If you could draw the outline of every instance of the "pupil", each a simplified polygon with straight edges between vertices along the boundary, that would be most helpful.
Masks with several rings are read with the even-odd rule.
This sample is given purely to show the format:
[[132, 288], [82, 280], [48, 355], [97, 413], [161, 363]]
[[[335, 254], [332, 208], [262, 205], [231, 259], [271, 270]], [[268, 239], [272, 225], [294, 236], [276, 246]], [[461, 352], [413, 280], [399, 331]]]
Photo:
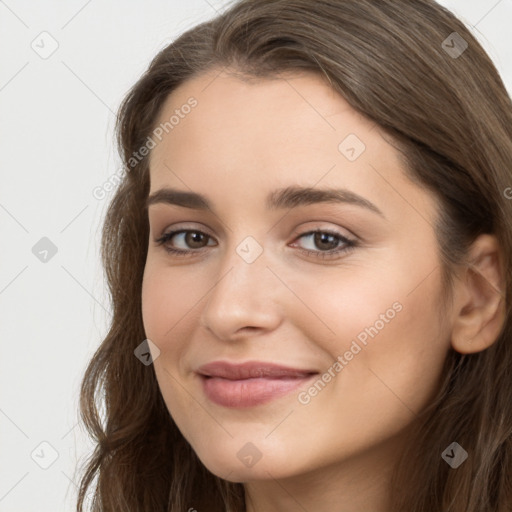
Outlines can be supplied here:
[[[328, 239], [331, 238], [333, 238], [333, 235], [328, 234], [324, 233], [316, 233], [315, 236], [315, 243], [316, 243], [321, 246], [322, 244], [326, 244], [329, 245]], [[331, 246], [332, 244], [334, 242], [331, 242]]]
[[198, 243], [200, 244], [202, 236], [203, 236], [202, 234], [195, 232], [193, 233], [188, 233], [189, 237], [190, 240], [191, 238], [191, 244], [190, 241], [188, 242], [190, 246], [191, 245], [194, 243]]

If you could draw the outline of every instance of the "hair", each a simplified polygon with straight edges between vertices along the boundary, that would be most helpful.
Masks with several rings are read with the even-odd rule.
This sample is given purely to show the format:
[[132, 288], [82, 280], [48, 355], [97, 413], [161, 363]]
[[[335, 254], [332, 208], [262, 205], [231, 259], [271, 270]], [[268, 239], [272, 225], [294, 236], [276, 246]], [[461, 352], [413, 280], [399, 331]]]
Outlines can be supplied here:
[[[178, 86], [206, 71], [225, 68], [253, 78], [275, 78], [286, 72], [310, 71], [321, 76], [359, 113], [378, 124], [400, 154], [407, 177], [436, 197], [440, 210], [435, 227], [445, 288], [449, 295], [455, 269], [469, 267], [468, 250], [479, 234], [495, 234], [503, 253], [505, 320], [497, 340], [488, 348], [475, 354], [462, 354], [449, 349], [436, 396], [417, 417], [415, 434], [395, 469], [391, 488], [394, 512], [455, 512], [510, 511], [512, 502], [512, 319], [510, 299], [512, 283], [512, 201], [505, 196], [512, 183], [512, 101], [491, 59], [463, 23], [449, 11], [432, 0], [240, 0], [210, 20], [189, 29], [157, 54], [120, 106], [116, 127], [118, 148], [126, 171], [109, 205], [103, 227], [100, 252], [114, 311], [108, 333], [85, 370], [80, 397], [80, 415], [95, 444], [81, 475], [77, 511], [82, 512], [90, 490], [92, 511], [183, 511], [192, 506], [199, 510], [241, 512], [246, 510], [243, 484], [223, 480], [206, 469], [176, 426], [161, 395], [152, 366], [144, 366], [134, 355], [134, 349], [146, 338], [141, 314], [141, 291], [148, 244], [149, 228], [145, 201], [149, 192], [149, 156], [132, 161], [153, 131], [164, 101]], [[455, 440], [470, 454], [456, 471], [443, 461], [440, 454]], [[455, 31], [469, 44], [458, 58], [444, 50], [443, 43]]]

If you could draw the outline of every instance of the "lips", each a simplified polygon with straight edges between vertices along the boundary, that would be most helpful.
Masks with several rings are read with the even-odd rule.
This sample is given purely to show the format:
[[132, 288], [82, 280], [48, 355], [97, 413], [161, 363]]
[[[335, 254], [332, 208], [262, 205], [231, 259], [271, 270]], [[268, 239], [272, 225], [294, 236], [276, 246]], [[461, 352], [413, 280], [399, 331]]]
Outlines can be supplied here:
[[235, 364], [219, 361], [201, 366], [197, 371], [201, 378], [204, 392], [208, 399], [219, 405], [232, 408], [256, 406], [265, 403], [289, 393], [319, 373], [317, 371], [294, 368], [263, 362], [248, 362], [240, 364]]

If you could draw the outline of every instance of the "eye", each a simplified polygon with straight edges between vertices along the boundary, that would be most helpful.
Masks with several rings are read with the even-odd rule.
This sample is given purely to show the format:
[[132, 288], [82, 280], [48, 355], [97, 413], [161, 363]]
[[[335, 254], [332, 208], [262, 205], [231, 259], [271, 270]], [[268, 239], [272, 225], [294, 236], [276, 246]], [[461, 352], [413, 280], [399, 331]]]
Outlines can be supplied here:
[[[160, 245], [162, 245], [167, 252], [181, 256], [185, 256], [202, 251], [202, 249], [207, 246], [204, 243], [205, 240], [210, 241], [211, 237], [207, 234], [198, 230], [187, 230], [183, 229], [181, 230], [177, 230], [166, 233], [155, 241]], [[169, 245], [169, 242], [174, 238], [184, 243], [194, 250], [190, 250], [186, 247], [183, 249], [177, 249]]]
[[[334, 231], [317, 229], [300, 235], [297, 239], [304, 239], [309, 238], [310, 240], [309, 246], [318, 248], [321, 250], [301, 249], [305, 253], [312, 256], [322, 258], [334, 257], [342, 253], [349, 251], [357, 246], [357, 242], [342, 235]], [[340, 246], [340, 241], [342, 245]]]
[[[156, 240], [158, 245], [162, 245], [167, 252], [179, 256], [191, 256], [198, 253], [202, 253], [208, 245], [217, 245], [207, 243], [213, 240], [211, 236], [199, 230], [182, 229], [171, 231], [166, 233]], [[302, 253], [320, 258], [334, 257], [356, 247], [357, 241], [348, 238], [334, 231], [317, 229], [300, 235], [296, 240], [310, 238], [310, 246], [316, 247], [320, 250], [308, 249], [300, 249]], [[171, 240], [179, 241], [186, 246], [183, 248], [176, 248], [170, 245]]]

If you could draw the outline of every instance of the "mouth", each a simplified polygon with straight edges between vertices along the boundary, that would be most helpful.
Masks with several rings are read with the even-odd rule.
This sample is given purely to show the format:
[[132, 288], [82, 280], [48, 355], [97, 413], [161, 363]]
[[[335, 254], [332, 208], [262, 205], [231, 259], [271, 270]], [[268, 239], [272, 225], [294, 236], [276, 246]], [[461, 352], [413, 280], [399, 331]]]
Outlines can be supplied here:
[[233, 364], [219, 361], [202, 366], [197, 372], [201, 379], [204, 393], [209, 400], [218, 405], [230, 408], [238, 408], [251, 407], [263, 404], [288, 394], [300, 386], [304, 385], [320, 372], [313, 370], [306, 370], [276, 365], [271, 363], [251, 362], [240, 364]]

